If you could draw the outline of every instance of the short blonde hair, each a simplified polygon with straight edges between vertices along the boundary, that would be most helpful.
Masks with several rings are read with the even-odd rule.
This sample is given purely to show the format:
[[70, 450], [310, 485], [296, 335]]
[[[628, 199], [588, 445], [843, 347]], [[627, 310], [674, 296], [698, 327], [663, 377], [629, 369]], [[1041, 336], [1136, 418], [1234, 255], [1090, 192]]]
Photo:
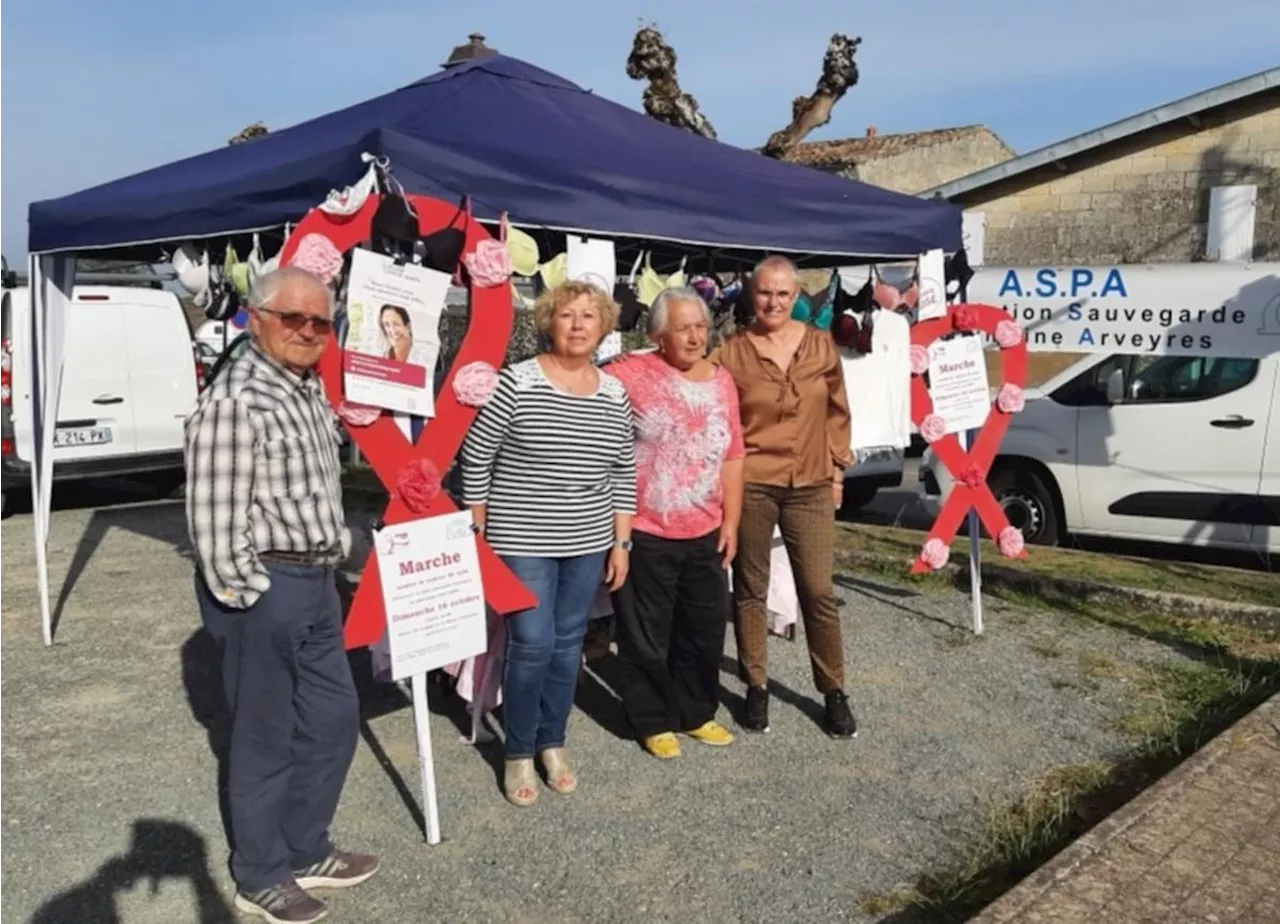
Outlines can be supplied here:
[[565, 305], [583, 296], [590, 296], [593, 305], [600, 313], [602, 321], [602, 338], [612, 332], [617, 325], [620, 309], [609, 293], [590, 283], [577, 280], [570, 280], [553, 287], [539, 296], [534, 305], [534, 323], [538, 333], [545, 334], [549, 332], [554, 314]]

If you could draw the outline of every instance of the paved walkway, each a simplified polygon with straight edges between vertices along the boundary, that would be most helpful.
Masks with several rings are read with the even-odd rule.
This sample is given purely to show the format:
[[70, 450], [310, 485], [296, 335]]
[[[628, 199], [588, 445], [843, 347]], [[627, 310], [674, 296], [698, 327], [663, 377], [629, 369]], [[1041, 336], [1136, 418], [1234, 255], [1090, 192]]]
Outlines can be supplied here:
[[975, 924], [1128, 924], [1145, 921], [1166, 924], [1263, 924], [1280, 921], [1280, 698], [1279, 694], [1228, 729], [1167, 776], [1080, 839], [975, 919]]

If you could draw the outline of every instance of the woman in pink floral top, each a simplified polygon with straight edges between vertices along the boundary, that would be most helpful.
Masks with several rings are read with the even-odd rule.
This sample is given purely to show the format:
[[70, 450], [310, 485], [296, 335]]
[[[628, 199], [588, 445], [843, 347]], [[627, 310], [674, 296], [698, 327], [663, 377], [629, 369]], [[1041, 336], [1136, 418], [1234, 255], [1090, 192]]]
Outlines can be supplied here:
[[706, 359], [710, 318], [706, 305], [692, 289], [668, 289], [661, 293], [650, 308], [648, 334], [659, 347], [655, 352], [630, 354], [610, 364], [607, 370], [624, 384], [633, 409], [637, 466], [637, 512], [634, 519], [629, 579], [614, 596], [617, 644], [622, 668], [618, 686], [628, 720], [645, 749], [659, 759], [679, 756], [678, 732], [711, 745], [729, 745], [734, 736], [716, 721], [719, 662], [723, 651], [729, 604], [727, 570], [735, 555], [742, 501], [744, 449], [736, 387], [729, 373]]

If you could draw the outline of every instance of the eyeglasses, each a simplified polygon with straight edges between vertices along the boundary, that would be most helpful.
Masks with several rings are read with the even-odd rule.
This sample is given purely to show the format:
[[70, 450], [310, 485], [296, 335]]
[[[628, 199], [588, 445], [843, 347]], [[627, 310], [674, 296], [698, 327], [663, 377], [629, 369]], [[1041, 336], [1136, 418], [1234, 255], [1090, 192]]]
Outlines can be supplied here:
[[259, 306], [256, 310], [273, 316], [279, 319], [284, 327], [291, 332], [300, 332], [309, 324], [317, 334], [326, 335], [332, 330], [333, 324], [332, 319], [325, 317], [310, 315], [299, 312], [282, 311]]

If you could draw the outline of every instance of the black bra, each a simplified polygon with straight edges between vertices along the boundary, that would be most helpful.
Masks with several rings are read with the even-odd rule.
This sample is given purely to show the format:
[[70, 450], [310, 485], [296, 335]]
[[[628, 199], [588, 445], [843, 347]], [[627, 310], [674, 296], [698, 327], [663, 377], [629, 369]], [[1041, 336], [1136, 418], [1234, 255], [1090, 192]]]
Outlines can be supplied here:
[[384, 197], [372, 219], [370, 241], [375, 252], [406, 261], [414, 261], [415, 255], [420, 255], [422, 265], [452, 275], [456, 275], [465, 246], [465, 229], [453, 226], [468, 210], [468, 202], [465, 198], [446, 227], [422, 236], [419, 231], [419, 218], [406, 198], [395, 193]]

